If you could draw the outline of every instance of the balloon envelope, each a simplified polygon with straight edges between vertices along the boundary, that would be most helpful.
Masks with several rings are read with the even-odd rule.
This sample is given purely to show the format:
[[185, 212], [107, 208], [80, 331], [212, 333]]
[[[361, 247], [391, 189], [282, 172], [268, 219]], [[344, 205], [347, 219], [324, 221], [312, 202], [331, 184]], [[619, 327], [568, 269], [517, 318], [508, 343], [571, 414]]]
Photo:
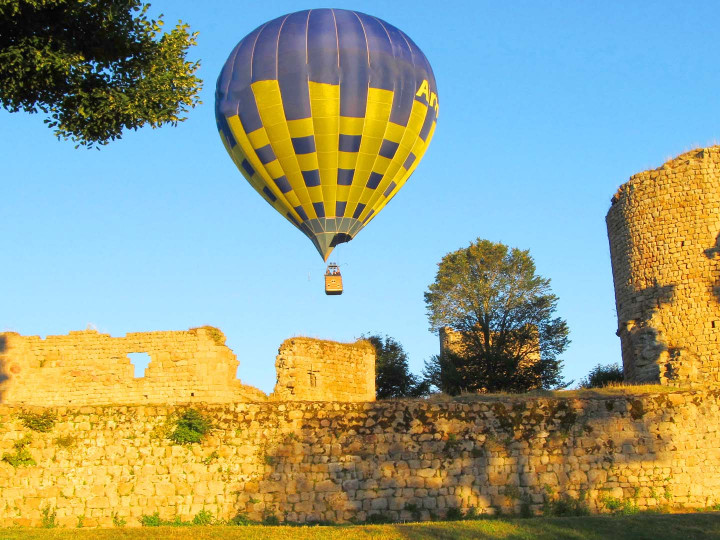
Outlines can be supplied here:
[[335, 245], [351, 240], [395, 195], [415, 169], [434, 134], [438, 111], [437, 89], [433, 72], [425, 56], [410, 38], [395, 27], [375, 17], [352, 11], [336, 9], [313, 9], [285, 15], [260, 26], [239, 42], [227, 59], [216, 84], [216, 120], [223, 143], [242, 174], [266, 201], [310, 238], [325, 261]]

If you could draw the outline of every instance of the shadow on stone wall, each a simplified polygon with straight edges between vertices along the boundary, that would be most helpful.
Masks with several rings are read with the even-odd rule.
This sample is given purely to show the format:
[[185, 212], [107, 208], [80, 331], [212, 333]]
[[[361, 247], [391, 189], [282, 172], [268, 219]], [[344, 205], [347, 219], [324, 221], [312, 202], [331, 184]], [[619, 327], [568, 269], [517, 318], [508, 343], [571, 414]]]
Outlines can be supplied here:
[[[57, 507], [60, 526], [74, 528], [80, 516], [89, 516], [87, 526], [112, 527], [116, 510], [129, 525], [157, 512], [163, 520], [191, 521], [203, 510], [223, 520], [240, 514], [257, 521], [317, 522], [412, 521], [458, 517], [472, 509], [478, 514], [532, 514], [586, 507], [592, 512], [611, 510], [607, 500], [627, 508], [652, 509], [665, 504], [707, 508], [720, 501], [720, 470], [717, 466], [720, 433], [716, 430], [720, 392], [692, 392], [630, 396], [584, 393], [581, 398], [533, 397], [466, 398], [440, 403], [409, 400], [372, 403], [265, 403], [203, 406], [202, 411], [212, 419], [213, 429], [199, 445], [177, 445], [166, 440], [174, 415], [186, 407], [61, 408], [57, 432], [34, 435], [30, 450], [38, 468], [11, 473], [9, 463], [0, 465], [0, 525], [40, 526], [42, 508]], [[13, 444], [29, 433], [21, 421], [4, 422], [0, 450], [11, 452]], [[71, 435], [72, 447], [61, 447], [59, 441]], [[0, 414], [7, 419], [15, 409], [4, 406]], [[67, 493], [60, 485], [75, 486]]]
[[[705, 250], [704, 252], [707, 258], [713, 260], [720, 259], [720, 233], [718, 233], [715, 244], [714, 246]], [[720, 303], [720, 270], [718, 273], [717, 281], [711, 285], [711, 289], [713, 294]]]
[[[650, 431], [644, 418], [648, 411], [644, 400], [628, 398], [596, 400], [592, 411], [585, 411], [587, 401], [536, 399], [485, 403], [473, 411], [473, 404], [445, 404], [428, 417], [428, 405], [383, 406], [382, 402], [369, 411], [362, 408], [312, 416], [293, 430], [267, 437], [260, 458], [266, 464], [264, 473], [246, 485], [235, 507], [238, 513], [260, 521], [271, 516], [287, 522], [408, 521], [438, 519], [473, 508], [480, 514], [539, 514], [561, 500], [575, 499], [595, 511], [603, 508], [603, 498], [627, 499], [658, 496], [656, 486], [664, 480], [642, 470], [642, 463], [656, 461], [656, 456], [674, 447], [672, 437]], [[672, 405], [659, 397], [656, 409], [666, 409], [660, 413], [672, 416]], [[630, 475], [629, 470], [642, 480], [620, 481], [620, 477]], [[615, 427], [620, 416], [629, 420], [620, 430]]]
[[[673, 371], [672, 360], [668, 352], [668, 345], [659, 339], [657, 330], [651, 323], [653, 316], [663, 304], [672, 303], [675, 289], [675, 285], [660, 286], [656, 281], [653, 286], [638, 290], [632, 300], [640, 304], [632, 310], [638, 315], [635, 319], [621, 323], [617, 333], [621, 340], [625, 379], [637, 382], [659, 382], [661, 377], [672, 378]], [[668, 355], [668, 361], [663, 363], [662, 355]]]
[[3, 403], [4, 385], [5, 381], [7, 381], [9, 377], [7, 374], [5, 363], [5, 354], [7, 347], [7, 340], [6, 336], [0, 335], [0, 403]]

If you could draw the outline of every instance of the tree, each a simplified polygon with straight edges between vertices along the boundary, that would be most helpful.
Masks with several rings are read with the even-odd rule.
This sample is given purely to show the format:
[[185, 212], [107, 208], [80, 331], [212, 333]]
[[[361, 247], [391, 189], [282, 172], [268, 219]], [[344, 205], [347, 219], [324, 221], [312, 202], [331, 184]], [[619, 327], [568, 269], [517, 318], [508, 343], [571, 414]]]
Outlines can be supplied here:
[[200, 63], [186, 61], [187, 48], [196, 44], [196, 34], [189, 34], [187, 25], [181, 22], [168, 33], [161, 33], [162, 19], [154, 20], [147, 18], [148, 5], [138, 0], [0, 0], [0, 105], [10, 112], [46, 113], [45, 123], [55, 130], [56, 136], [89, 147], [120, 138], [124, 129], [136, 129], [149, 124], [154, 128], [167, 124], [175, 125], [184, 119], [183, 114], [200, 102], [198, 94], [202, 83], [195, 75]]
[[389, 336], [382, 337], [378, 335], [372, 335], [368, 337], [362, 336], [374, 346], [376, 353], [376, 399], [384, 399], [404, 397], [417, 397], [428, 392], [428, 385], [409, 371], [408, 358], [401, 344]]
[[463, 365], [467, 363], [467, 358], [446, 351], [444, 354], [434, 356], [429, 360], [425, 361], [423, 372], [423, 381], [427, 384], [429, 388], [434, 388], [447, 394], [452, 395], [458, 395], [468, 388], [463, 375], [468, 370]]
[[534, 261], [528, 252], [480, 239], [467, 247], [445, 255], [439, 264], [435, 281], [424, 295], [431, 329], [436, 332], [445, 327], [458, 333], [459, 346], [426, 363], [425, 378], [443, 391], [454, 394], [464, 391], [477, 392], [521, 392], [536, 388], [549, 388], [563, 385], [559, 356], [567, 348], [569, 331], [565, 321], [554, 316], [558, 298], [550, 292], [550, 280], [536, 275]]
[[616, 363], [605, 365], [598, 364], [591, 370], [587, 377], [583, 378], [580, 382], [580, 387], [588, 389], [591, 388], [601, 388], [614, 383], [624, 383], [623, 369]]

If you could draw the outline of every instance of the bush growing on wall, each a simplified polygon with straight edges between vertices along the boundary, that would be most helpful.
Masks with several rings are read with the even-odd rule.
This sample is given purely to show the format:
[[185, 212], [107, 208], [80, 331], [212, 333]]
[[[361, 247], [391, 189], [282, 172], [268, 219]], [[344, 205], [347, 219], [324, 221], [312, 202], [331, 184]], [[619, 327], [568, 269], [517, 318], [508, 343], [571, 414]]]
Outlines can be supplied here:
[[221, 330], [217, 328], [212, 326], [207, 325], [202, 327], [192, 328], [188, 331], [191, 333], [197, 335], [198, 330], [205, 330], [208, 336], [219, 346], [225, 345], [226, 340], [225, 336]]
[[25, 427], [35, 431], [45, 433], [50, 432], [53, 428], [57, 419], [55, 414], [51, 411], [45, 411], [42, 413], [34, 413], [27, 411], [23, 411], [18, 416]]
[[211, 422], [195, 409], [187, 409], [180, 417], [177, 421], [174, 431], [170, 434], [169, 438], [177, 444], [190, 444], [200, 442], [205, 434], [212, 428]]
[[23, 466], [32, 466], [36, 465], [36, 462], [27, 448], [27, 447], [32, 441], [32, 437], [28, 434], [13, 444], [15, 451], [14, 453], [4, 453], [1, 459], [16, 468]]

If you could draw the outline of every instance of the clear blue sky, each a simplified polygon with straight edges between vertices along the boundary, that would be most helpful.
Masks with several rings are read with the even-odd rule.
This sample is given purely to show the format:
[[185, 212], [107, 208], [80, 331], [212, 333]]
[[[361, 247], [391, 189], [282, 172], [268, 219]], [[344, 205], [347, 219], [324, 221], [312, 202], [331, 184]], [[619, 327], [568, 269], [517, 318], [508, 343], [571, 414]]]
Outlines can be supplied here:
[[[621, 361], [604, 216], [614, 191], [632, 175], [694, 147], [711, 145], [720, 139], [720, 114], [717, 22], [720, 18], [720, 2], [464, 2], [442, 3], [393, 1], [339, 2], [327, 7], [291, 2], [208, 2], [156, 0], [152, 12], [164, 14], [168, 25], [181, 18], [200, 34], [191, 58], [202, 60], [203, 102], [181, 126], [133, 132], [100, 151], [76, 150], [71, 142], [57, 141], [38, 116], [0, 112], [2, 164], [0, 298], [0, 329], [45, 336], [93, 326], [116, 337], [134, 331], [173, 330], [208, 324], [222, 328], [240, 361], [239, 378], [269, 393], [274, 385], [274, 360], [279, 344], [288, 337], [299, 335], [350, 341], [364, 333], [385, 333], [397, 339], [408, 351], [414, 372], [439, 349], [437, 337], [429, 332], [422, 293], [433, 280], [440, 257], [479, 237], [530, 250], [540, 274], [551, 279], [561, 315], [570, 325], [572, 344], [564, 355], [566, 378], [579, 379], [595, 364]], [[342, 265], [346, 291], [341, 297], [325, 297], [321, 278], [325, 267], [312, 244], [259, 197], [235, 169], [216, 132], [213, 107], [215, 79], [232, 47], [259, 24], [283, 14], [312, 7], [350, 8], [378, 16], [410, 34], [434, 67], [439, 91], [440, 115], [435, 137], [421, 165], [396, 198], [350, 243], [339, 246], [331, 257]]]

